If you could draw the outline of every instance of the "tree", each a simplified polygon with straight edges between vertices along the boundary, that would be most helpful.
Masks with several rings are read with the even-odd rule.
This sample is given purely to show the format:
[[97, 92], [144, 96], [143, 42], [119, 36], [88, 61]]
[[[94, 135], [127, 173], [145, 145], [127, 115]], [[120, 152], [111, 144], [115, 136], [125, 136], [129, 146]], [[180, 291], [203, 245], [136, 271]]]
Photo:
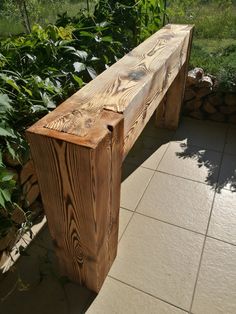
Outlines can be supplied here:
[[15, 0], [15, 1], [18, 6], [21, 16], [23, 25], [27, 33], [30, 33], [31, 32], [31, 28], [30, 24], [29, 17], [27, 9], [26, 0]]

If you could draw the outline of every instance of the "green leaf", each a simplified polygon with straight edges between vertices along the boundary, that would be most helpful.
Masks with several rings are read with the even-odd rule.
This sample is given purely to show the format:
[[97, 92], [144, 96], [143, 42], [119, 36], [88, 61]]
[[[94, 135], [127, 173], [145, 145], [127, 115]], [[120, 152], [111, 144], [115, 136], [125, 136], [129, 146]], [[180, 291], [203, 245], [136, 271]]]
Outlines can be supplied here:
[[24, 86], [21, 87], [25, 90], [26, 93], [27, 91], [28, 95], [32, 97], [32, 92]]
[[1, 189], [1, 191], [2, 195], [6, 202], [11, 202], [11, 194], [9, 190], [7, 189]]
[[0, 149], [0, 167], [4, 167], [3, 161], [2, 158], [2, 151]]
[[13, 159], [16, 159], [16, 154], [14, 149], [13, 149], [8, 141], [6, 141], [8, 151]]
[[17, 85], [13, 79], [9, 79], [5, 81], [7, 82], [6, 83], [11, 86], [20, 93], [21, 92], [19, 87]]
[[0, 188], [0, 207], [1, 205], [4, 209], [5, 207], [5, 201], [2, 194], [2, 190]]
[[93, 38], [95, 37], [93, 33], [88, 32], [84, 31], [81, 31], [80, 34], [82, 36]]
[[77, 71], [78, 73], [86, 69], [86, 68], [85, 64], [84, 64], [80, 62], [77, 62], [73, 63], [73, 65], [76, 73]]
[[81, 89], [81, 87], [82, 87], [84, 83], [82, 79], [74, 74], [72, 74], [74, 80], [77, 82]]
[[53, 109], [57, 106], [55, 104], [46, 93], [44, 93], [42, 94], [42, 98], [44, 102], [44, 103], [48, 109]]
[[20, 93], [20, 89], [14, 80], [10, 77], [3, 73], [0, 73], [0, 77], [9, 85], [11, 86]]
[[86, 51], [82, 51], [78, 50], [74, 52], [73, 53], [73, 54], [79, 57], [83, 60], [86, 61], [87, 57], [88, 57], [88, 53]]
[[93, 70], [95, 69], [91, 67], [87, 67], [87, 70], [89, 74], [92, 79], [96, 78], [97, 74], [95, 70]]
[[6, 170], [5, 169], [1, 176], [1, 182], [6, 182], [11, 181], [14, 175], [11, 173], [10, 173]]
[[90, 61], [96, 61], [101, 60], [97, 57], [93, 56]]
[[44, 111], [48, 112], [47, 108], [45, 106], [39, 105], [33, 105], [31, 108], [34, 114], [36, 112], [40, 112]]
[[16, 138], [15, 134], [13, 133], [11, 129], [8, 128], [4, 129], [1, 125], [0, 127], [0, 138], [1, 136], [3, 137], [7, 137]]
[[108, 42], [112, 43], [113, 42], [113, 38], [110, 36], [105, 36], [103, 37], [102, 38], [103, 43], [104, 42]]
[[5, 113], [7, 111], [12, 109], [11, 102], [11, 101], [7, 94], [0, 94], [0, 113]]

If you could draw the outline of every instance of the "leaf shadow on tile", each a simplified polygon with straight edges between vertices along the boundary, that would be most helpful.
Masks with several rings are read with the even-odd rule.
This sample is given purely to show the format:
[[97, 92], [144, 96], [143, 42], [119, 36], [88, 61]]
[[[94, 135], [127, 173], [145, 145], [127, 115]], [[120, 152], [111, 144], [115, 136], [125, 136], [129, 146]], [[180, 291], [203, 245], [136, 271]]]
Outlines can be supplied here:
[[[178, 153], [177, 151], [176, 156], [183, 159], [191, 158], [196, 160], [199, 168], [204, 167], [208, 168], [208, 173], [205, 182], [215, 188], [218, 193], [224, 188], [228, 188], [232, 191], [236, 191], [236, 156], [234, 156], [235, 162], [226, 161], [227, 157], [224, 156], [222, 165], [220, 165], [215, 159], [211, 158], [211, 155], [208, 150], [203, 150], [200, 148], [192, 145], [188, 142], [187, 144], [181, 144], [183, 151]], [[220, 170], [220, 176], [217, 175]]]
[[218, 174], [220, 165], [218, 161], [214, 158], [215, 159], [211, 158], [211, 154], [208, 153], [208, 150], [205, 150], [196, 146], [192, 145], [191, 141], [187, 141], [187, 143], [181, 143], [180, 145], [183, 150], [182, 152], [176, 152], [176, 156], [179, 158], [186, 159], [194, 159], [197, 163], [198, 167], [200, 168], [204, 166], [207, 170], [208, 171], [207, 176], [204, 182], [210, 185], [214, 188], [218, 186], [217, 184], [218, 182]]
[[[227, 161], [227, 156], [223, 155], [223, 161], [221, 165], [214, 157], [213, 159], [213, 154], [208, 153], [215, 151], [204, 147], [203, 143], [201, 147], [200, 139], [198, 139], [198, 143], [196, 145], [196, 137], [194, 138], [186, 132], [183, 136], [176, 136], [178, 133], [175, 135], [175, 141], [179, 142], [183, 141], [180, 145], [182, 149], [182, 152], [176, 152], [176, 157], [183, 159], [192, 159], [196, 160], [199, 168], [203, 167], [207, 167], [208, 173], [204, 183], [211, 185], [213, 189], [215, 187], [217, 192], [220, 192], [222, 188], [227, 188], [233, 191], [236, 191], [236, 156], [234, 156], [234, 160], [232, 162], [232, 155], [231, 160]], [[193, 128], [199, 128], [203, 123], [207, 124], [208, 122], [212, 124], [212, 122], [206, 121], [201, 121], [201, 124], [195, 124], [193, 119]], [[219, 129], [222, 129], [222, 133], [225, 133], [225, 130], [220, 123], [219, 125]], [[213, 124], [217, 126], [217, 122]], [[217, 136], [215, 140], [217, 143]], [[195, 135], [197, 132], [195, 130]]]

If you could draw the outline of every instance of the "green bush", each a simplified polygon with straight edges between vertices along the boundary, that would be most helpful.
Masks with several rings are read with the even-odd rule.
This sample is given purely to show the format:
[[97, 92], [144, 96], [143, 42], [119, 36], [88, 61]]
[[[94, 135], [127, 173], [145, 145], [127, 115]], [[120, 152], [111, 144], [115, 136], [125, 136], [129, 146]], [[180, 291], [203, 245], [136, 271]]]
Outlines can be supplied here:
[[22, 202], [21, 187], [12, 179], [12, 175], [4, 161], [7, 156], [24, 164], [28, 157], [29, 150], [24, 134], [25, 129], [51, 110], [93, 78], [123, 55], [125, 48], [111, 37], [111, 31], [106, 23], [102, 24], [93, 24], [87, 29], [82, 21], [76, 25], [69, 25], [62, 27], [50, 25], [45, 28], [35, 25], [31, 34], [5, 40], [0, 43], [0, 170], [0, 228], [8, 226], [12, 229], [11, 214], [14, 204], [19, 204], [25, 212], [29, 211], [27, 204]]
[[226, 91], [235, 91], [236, 87], [236, 44], [229, 44], [227, 40], [224, 46], [217, 48], [218, 41], [213, 40], [209, 41], [205, 40], [201, 40], [193, 42], [191, 55], [189, 67], [191, 68], [196, 67], [201, 67], [207, 72], [217, 77], [219, 81], [220, 88]]
[[34, 25], [30, 34], [11, 37], [0, 41], [0, 170], [0, 229], [3, 225], [12, 228], [14, 224], [11, 219], [11, 213], [15, 206], [21, 206], [26, 213], [30, 210], [27, 205], [22, 199], [21, 188], [16, 182], [7, 168], [5, 156], [24, 164], [29, 157], [29, 149], [24, 135], [25, 129], [39, 119], [104, 70], [115, 62], [132, 48], [160, 27], [162, 20], [161, 15], [164, 9], [164, 1], [144, 0], [140, 1], [132, 0], [126, 1], [100, 0], [94, 8], [94, 14], [90, 14], [86, 11], [80, 11], [75, 17], [69, 17], [67, 13], [61, 13], [55, 25], [50, 24], [45, 27]]

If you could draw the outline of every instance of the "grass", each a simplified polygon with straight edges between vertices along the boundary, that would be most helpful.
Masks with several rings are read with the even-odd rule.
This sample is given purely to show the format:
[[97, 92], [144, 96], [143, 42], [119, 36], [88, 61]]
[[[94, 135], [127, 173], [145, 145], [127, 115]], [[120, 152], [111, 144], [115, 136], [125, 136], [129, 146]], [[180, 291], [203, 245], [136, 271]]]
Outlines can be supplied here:
[[187, 23], [195, 25], [195, 38], [213, 39], [215, 38], [219, 39], [232, 38], [236, 38], [236, 4], [219, 5], [218, 1], [209, 1], [205, 4], [201, 4], [202, 0], [201, 2], [195, 1], [187, 8], [183, 5], [186, 1], [178, 1], [183, 4], [182, 7], [178, 5], [178, 2], [172, 1], [170, 6], [168, 7], [169, 15], [170, 22], [175, 23]]
[[[171, 18], [170, 17], [170, 22], [175, 23], [182, 23], [195, 24], [195, 28], [190, 63], [190, 67], [202, 67], [207, 72], [218, 77], [221, 85], [224, 89], [231, 89], [235, 90], [236, 85], [236, 4], [229, 3], [222, 6], [223, 1], [220, 3], [212, 0], [205, 4], [201, 4], [193, 2], [191, 7], [177, 7], [172, 1], [172, 5], [169, 9]], [[182, 1], [183, 4], [186, 1]]]
[[[82, 9], [87, 9], [87, 4], [85, 0], [75, 1], [67, 0], [59, 2], [55, 1], [55, 3], [42, 3], [35, 7], [29, 7], [28, 11], [29, 11], [31, 26], [35, 23], [39, 23], [41, 25], [45, 25], [49, 23], [55, 23], [58, 14], [63, 14], [61, 13], [67, 12], [69, 16], [74, 16]], [[4, 38], [24, 32], [24, 28], [18, 11], [19, 10], [15, 9], [13, 14], [5, 13], [4, 11], [0, 12], [0, 37]], [[93, 10], [95, 1], [90, 0], [90, 10]]]

